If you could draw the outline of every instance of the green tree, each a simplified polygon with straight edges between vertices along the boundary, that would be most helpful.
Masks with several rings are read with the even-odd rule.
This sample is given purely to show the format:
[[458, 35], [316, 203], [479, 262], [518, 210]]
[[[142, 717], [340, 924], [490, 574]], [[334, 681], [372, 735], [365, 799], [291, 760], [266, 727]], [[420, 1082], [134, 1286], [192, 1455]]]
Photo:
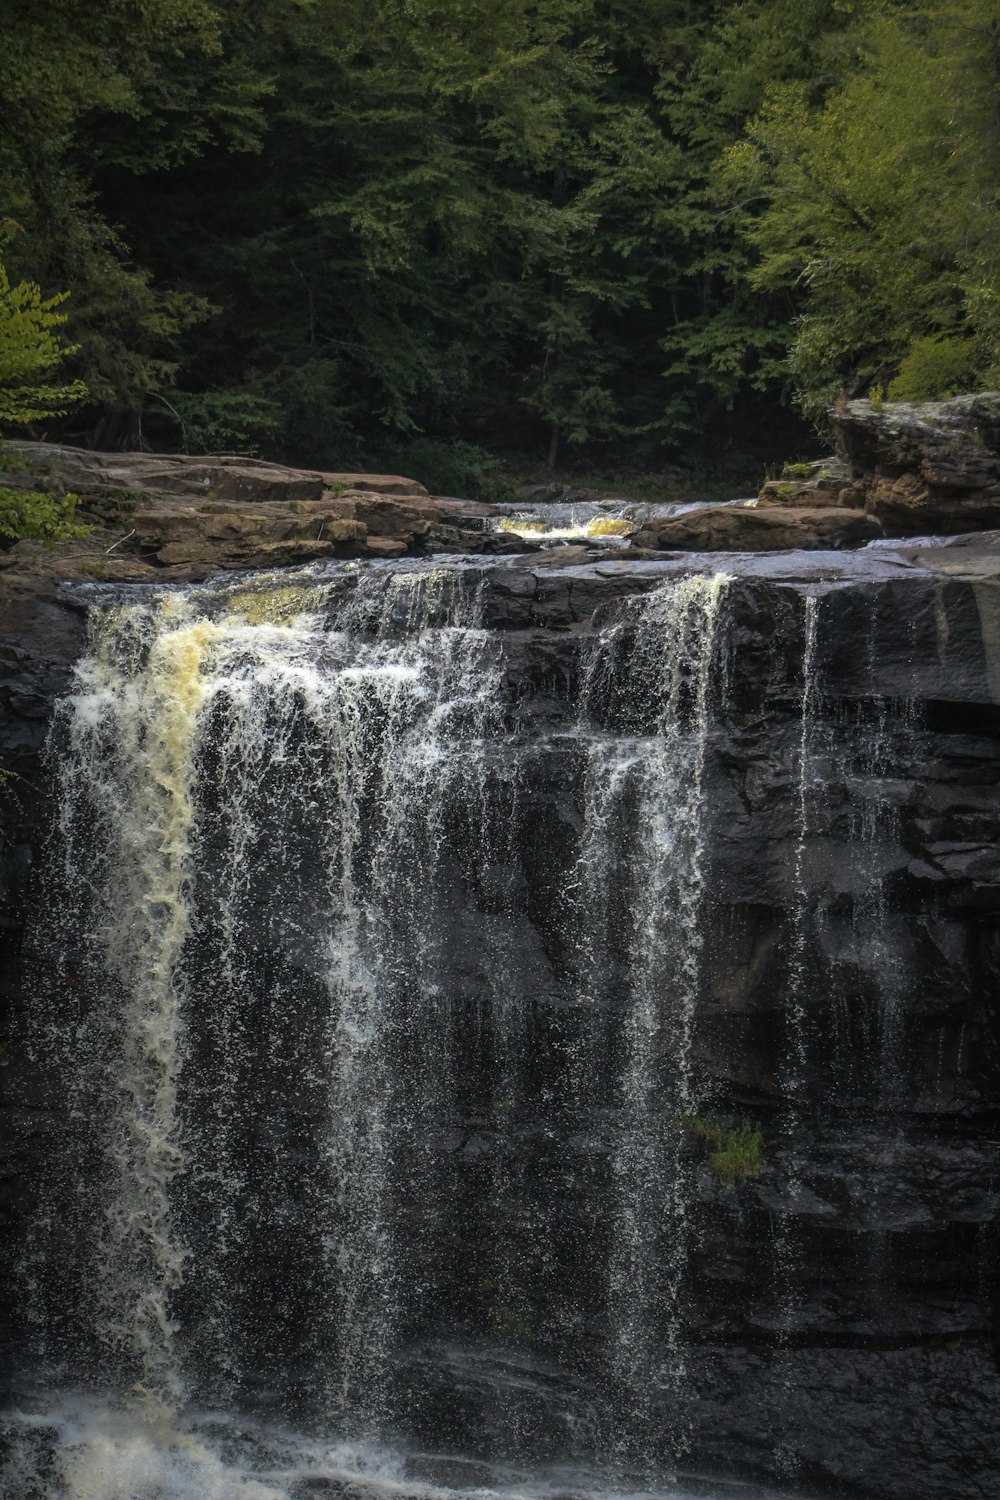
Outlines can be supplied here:
[[81, 380], [58, 384], [51, 379], [52, 371], [75, 350], [63, 343], [57, 331], [66, 323], [66, 314], [60, 310], [69, 295], [64, 293], [45, 299], [38, 284], [23, 281], [12, 285], [4, 264], [0, 260], [0, 425], [23, 426], [63, 414], [69, 405], [83, 398], [87, 389]]
[[9, 221], [18, 227], [5, 250], [11, 274], [49, 289], [70, 288], [68, 332], [76, 348], [74, 362], [90, 393], [90, 439], [106, 444], [134, 433], [136, 416], [147, 397], [173, 379], [187, 329], [209, 311], [203, 297], [169, 283], [155, 285], [148, 269], [132, 259], [126, 234], [100, 203], [101, 179], [115, 174], [162, 171], [202, 149], [210, 137], [247, 142], [252, 132], [253, 104], [264, 80], [250, 80], [242, 60], [222, 57], [217, 8], [204, 0], [59, 0], [36, 7], [0, 0], [0, 200]]
[[975, 0], [961, 7], [943, 0], [917, 10], [908, 6], [862, 15], [860, 41], [819, 95], [801, 82], [773, 87], [744, 140], [726, 152], [724, 176], [733, 197], [742, 204], [742, 230], [759, 259], [749, 278], [756, 289], [794, 294], [802, 309], [792, 328], [788, 365], [804, 408], [818, 416], [840, 392], [885, 386], [905, 364], [909, 390], [942, 395], [959, 383], [996, 378], [1000, 256], [996, 234], [1000, 181], [997, 163], [998, 23], [991, 0]]
[[[36, 283], [24, 282], [12, 285], [5, 267], [0, 260], [0, 426], [24, 426], [61, 415], [69, 405], [85, 396], [87, 390], [80, 380], [60, 383], [52, 378], [54, 370], [73, 350], [63, 344], [58, 331], [67, 320], [60, 308], [66, 299], [66, 293], [45, 299]], [[82, 529], [74, 520], [76, 497], [54, 495], [13, 485], [0, 487], [0, 544], [28, 537], [50, 540], [82, 534]], [[0, 471], [16, 471], [22, 467], [0, 444]]]

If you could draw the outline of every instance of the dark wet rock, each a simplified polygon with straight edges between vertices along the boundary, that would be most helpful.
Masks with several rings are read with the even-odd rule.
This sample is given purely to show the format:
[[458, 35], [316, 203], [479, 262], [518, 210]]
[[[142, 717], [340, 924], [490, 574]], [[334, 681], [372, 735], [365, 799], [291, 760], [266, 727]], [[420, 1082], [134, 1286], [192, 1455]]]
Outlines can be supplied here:
[[[498, 1444], [553, 1460], [598, 1429], [605, 1253], [591, 1233], [610, 1194], [607, 1098], [597, 1097], [569, 1132], [558, 1095], [565, 1034], [574, 1014], [564, 881], [578, 848], [583, 784], [576, 694], [594, 628], [622, 618], [629, 598], [694, 572], [730, 574], [724, 613], [725, 696], [712, 709], [706, 763], [704, 975], [693, 1034], [699, 1108], [734, 1126], [747, 1116], [762, 1124], [764, 1162], [758, 1175], [723, 1188], [697, 1139], [685, 1144], [691, 1253], [685, 1279], [685, 1411], [692, 1468], [870, 1500], [981, 1500], [1000, 1492], [996, 1413], [1000, 1396], [1000, 1215], [996, 1144], [1000, 1102], [1000, 545], [986, 533], [946, 544], [828, 552], [592, 559], [589, 549], [555, 548], [515, 559], [462, 558], [502, 649], [508, 734], [494, 747], [510, 797], [503, 841], [475, 854], [475, 882], [457, 883], [448, 906], [449, 964], [439, 1000], [471, 1058], [494, 999], [489, 931], [505, 901], [516, 933], [503, 994], [524, 998], [518, 1013], [518, 1115], [471, 1082], [454, 1119], [418, 1144], [432, 1171], [451, 1188], [455, 1212], [441, 1229], [452, 1280], [411, 1336], [402, 1371], [414, 1441], [486, 1459]], [[10, 1008], [34, 1002], [20, 940], [51, 805], [41, 750], [49, 718], [83, 644], [89, 584], [68, 586], [8, 569], [0, 575], [0, 758], [21, 778], [0, 801], [0, 983]], [[6, 1114], [0, 1117], [0, 1228], [12, 1243], [30, 1207], [29, 1173], [67, 1124], [29, 1060], [6, 1058]], [[802, 962], [805, 1047], [799, 1089], [789, 1091], [789, 945], [804, 900], [817, 915]], [[296, 1219], [256, 1250], [256, 1285], [279, 1300]], [[317, 982], [293, 931], [273, 939], [307, 995]], [[811, 710], [803, 726], [806, 598], [817, 599]], [[480, 1471], [436, 1457], [413, 1481], [460, 1482]], [[511, 1265], [498, 1269], [492, 1253], [499, 1219], [516, 1247]], [[666, 1425], [678, 1398], [665, 1387], [653, 1396]], [[294, 1106], [306, 1118], [323, 1104], [305, 1093]], [[0, 1286], [0, 1311], [13, 1321], [18, 1309]], [[872, 870], [881, 874], [880, 906], [872, 906]], [[799, 852], [805, 806], [809, 855]], [[809, 776], [801, 786], [805, 732]]]

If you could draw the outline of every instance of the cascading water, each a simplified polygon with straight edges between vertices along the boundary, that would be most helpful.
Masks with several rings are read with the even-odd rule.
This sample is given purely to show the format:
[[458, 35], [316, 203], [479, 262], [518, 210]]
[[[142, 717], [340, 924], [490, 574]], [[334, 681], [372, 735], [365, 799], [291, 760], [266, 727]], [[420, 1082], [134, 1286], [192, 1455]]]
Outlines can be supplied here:
[[[613, 1058], [618, 1085], [611, 1143], [613, 1216], [607, 1295], [612, 1367], [621, 1403], [616, 1447], [626, 1469], [659, 1457], [648, 1452], [654, 1410], [667, 1390], [674, 1419], [664, 1439], [674, 1461], [685, 1450], [683, 1394], [685, 1372], [682, 1298], [688, 1255], [687, 1187], [682, 1152], [683, 1120], [697, 1109], [692, 1052], [695, 1009], [699, 996], [705, 829], [703, 778], [716, 653], [716, 628], [728, 578], [695, 576], [630, 603], [620, 619], [600, 636], [585, 673], [584, 715], [612, 722], [613, 736], [592, 738], [586, 767], [584, 831], [578, 878], [580, 908], [595, 942], [585, 971], [588, 1002], [605, 1015], [601, 1059]], [[642, 850], [634, 844], [634, 831], [641, 830]]]
[[[74, 1127], [53, 1158], [23, 1279], [34, 1309], [36, 1373], [14, 1431], [7, 1500], [312, 1500], [343, 1488], [443, 1495], [436, 1444], [465, 1441], [506, 1496], [532, 1492], [523, 1467], [568, 1461], [601, 1469], [601, 1485], [656, 1487], [685, 1457], [697, 1356], [688, 1332], [697, 1160], [685, 1133], [701, 1105], [696, 1016], [703, 995], [712, 728], [725, 707], [729, 580], [724, 574], [675, 579], [617, 606], [613, 620], [582, 643], [582, 687], [555, 734], [516, 737], [508, 711], [503, 633], [485, 629], [482, 569], [415, 565], [327, 570], [189, 590], [92, 592], [89, 648], [59, 709], [49, 749], [59, 808], [47, 879], [54, 919], [38, 934], [34, 1050], [67, 1093]], [[534, 854], [524, 772], [554, 759], [574, 799], [565, 842]], [[797, 772], [799, 813], [805, 810], [816, 629], [809, 612]], [[530, 950], [546, 927], [533, 859], [552, 864], [551, 957]], [[792, 880], [806, 921], [805, 822]], [[553, 995], [531, 993], [539, 971]]]
[[[499, 673], [479, 626], [476, 578], [458, 571], [342, 574], [333, 583], [162, 593], [93, 611], [91, 644], [52, 736], [59, 788], [58, 869], [52, 876], [60, 916], [44, 957], [50, 973], [83, 977], [88, 1009], [73, 1025], [52, 1016], [38, 1045], [63, 1072], [77, 1115], [88, 1123], [69, 1171], [55, 1175], [39, 1234], [67, 1207], [76, 1217], [77, 1267], [60, 1295], [89, 1305], [57, 1308], [49, 1323], [77, 1325], [60, 1343], [53, 1374], [128, 1397], [137, 1428], [165, 1432], [186, 1403], [226, 1403], [305, 1416], [348, 1438], [376, 1439], [393, 1428], [391, 1351], [416, 1302], [430, 1291], [433, 1182], [423, 1143], [449, 1108], [449, 1027], [437, 1001], [439, 871], [446, 846], [453, 861], [472, 858], [485, 813], [483, 740], [496, 731]], [[52, 1289], [59, 1270], [34, 1267], [31, 1274]]]

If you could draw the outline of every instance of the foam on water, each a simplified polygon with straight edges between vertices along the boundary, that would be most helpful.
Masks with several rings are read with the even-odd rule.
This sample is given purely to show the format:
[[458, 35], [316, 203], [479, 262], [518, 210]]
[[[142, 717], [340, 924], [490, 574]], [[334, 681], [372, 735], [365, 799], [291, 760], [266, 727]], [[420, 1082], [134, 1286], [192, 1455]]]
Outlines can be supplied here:
[[144, 1425], [133, 1413], [67, 1392], [31, 1410], [16, 1411], [0, 1422], [0, 1437], [9, 1445], [0, 1488], [0, 1500], [323, 1500], [331, 1495], [379, 1500], [661, 1500], [769, 1500], [764, 1491], [737, 1483], [683, 1477], [661, 1489], [615, 1485], [609, 1476], [593, 1470], [554, 1468], [535, 1473], [481, 1464], [436, 1453], [406, 1453], [358, 1441], [333, 1441], [274, 1426], [256, 1425], [216, 1412], [192, 1413], [166, 1428]]

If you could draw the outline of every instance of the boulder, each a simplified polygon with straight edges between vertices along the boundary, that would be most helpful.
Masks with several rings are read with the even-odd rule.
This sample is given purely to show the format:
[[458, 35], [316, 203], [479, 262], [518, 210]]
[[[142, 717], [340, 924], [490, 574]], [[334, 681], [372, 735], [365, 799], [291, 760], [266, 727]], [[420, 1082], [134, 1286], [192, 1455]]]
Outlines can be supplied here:
[[682, 514], [653, 521], [632, 538], [632, 548], [680, 551], [762, 551], [794, 549], [812, 550], [858, 546], [884, 535], [877, 521], [860, 509], [846, 509], [838, 506], [816, 507], [770, 506], [752, 504], [732, 507], [706, 505]]
[[836, 459], [829, 459], [806, 464], [789, 464], [778, 479], [766, 481], [759, 491], [758, 499], [762, 505], [779, 505], [789, 507], [837, 507], [849, 509], [864, 508], [865, 488], [863, 483], [853, 478], [846, 464]]
[[893, 535], [958, 532], [1000, 527], [1000, 392], [986, 392], [938, 402], [873, 404], [868, 400], [851, 401], [831, 411], [839, 452], [853, 479], [865, 486], [865, 508]]

